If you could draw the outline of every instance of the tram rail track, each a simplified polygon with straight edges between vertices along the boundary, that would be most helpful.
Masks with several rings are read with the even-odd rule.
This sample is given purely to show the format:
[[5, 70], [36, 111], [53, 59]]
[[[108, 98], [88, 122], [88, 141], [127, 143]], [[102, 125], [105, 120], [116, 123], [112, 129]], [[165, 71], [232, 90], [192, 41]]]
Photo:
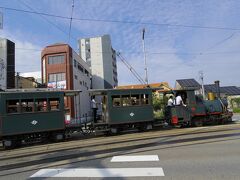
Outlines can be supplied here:
[[[98, 137], [90, 139], [80, 139], [69, 141], [43, 145], [30, 147], [23, 147], [23, 148], [6, 151], [0, 152], [0, 161], [5, 160], [31, 156], [35, 155], [39, 155], [47, 153], [53, 153], [65, 150], [73, 150], [79, 148], [84, 148], [105, 145], [120, 143], [135, 141], [145, 139], [162, 138], [170, 136], [172, 137], [177, 136], [184, 136], [196, 134], [201, 134], [208, 133], [216, 131], [218, 132], [221, 131], [229, 131], [240, 128], [240, 124], [228, 124], [230, 125], [216, 126], [210, 126], [201, 128], [181, 129], [173, 129], [169, 131], [165, 132], [166, 131], [159, 132], [161, 131], [154, 131], [142, 133], [123, 134], [123, 135], [107, 137]], [[228, 127], [233, 127], [229, 129], [225, 128]]]
[[[230, 138], [240, 137], [239, 128], [240, 130], [240, 125], [238, 124], [233, 127], [230, 125], [218, 126], [219, 128], [214, 127], [199, 129], [195, 129], [195, 132], [190, 133], [189, 129], [183, 129], [179, 130], [178, 133], [171, 133], [163, 135], [165, 133], [161, 132], [155, 131], [147, 133], [142, 133], [128, 134], [132, 137], [127, 139], [127, 135], [108, 137], [104, 144], [102, 141], [104, 137], [93, 139], [92, 138], [93, 142], [83, 142], [84, 146], [79, 146], [81, 143], [81, 141], [72, 141], [79, 145], [69, 147], [61, 150], [55, 151], [51, 151], [40, 153], [32, 153], [31, 155], [27, 156], [23, 154], [19, 156], [3, 157], [1, 155], [0, 170], [0, 175], [6, 173], [11, 170], [15, 169], [24, 168], [32, 169], [41, 167], [54, 165], [58, 165], [69, 162], [82, 161], [93, 158], [97, 158], [104, 157], [108, 156], [109, 154], [120, 153], [127, 150], [130, 151], [136, 149], [138, 149], [155, 146], [162, 146], [160, 147], [170, 146], [172, 147], [177, 146], [182, 143], [188, 143], [197, 142], [214, 139]], [[198, 135], [202, 135], [198, 137], [190, 137], [193, 135]], [[182, 132], [185, 130], [185, 133]], [[67, 144], [69, 145], [69, 141]]]

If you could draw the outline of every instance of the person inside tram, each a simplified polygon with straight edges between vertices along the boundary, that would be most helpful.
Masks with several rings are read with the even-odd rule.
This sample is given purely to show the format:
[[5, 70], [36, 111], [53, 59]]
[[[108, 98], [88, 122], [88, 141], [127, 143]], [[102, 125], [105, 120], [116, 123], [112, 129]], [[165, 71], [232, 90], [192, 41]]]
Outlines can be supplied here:
[[97, 108], [98, 110], [97, 106], [97, 102], [95, 100], [95, 96], [92, 96], [91, 104], [93, 112], [93, 119], [95, 124], [97, 121]]

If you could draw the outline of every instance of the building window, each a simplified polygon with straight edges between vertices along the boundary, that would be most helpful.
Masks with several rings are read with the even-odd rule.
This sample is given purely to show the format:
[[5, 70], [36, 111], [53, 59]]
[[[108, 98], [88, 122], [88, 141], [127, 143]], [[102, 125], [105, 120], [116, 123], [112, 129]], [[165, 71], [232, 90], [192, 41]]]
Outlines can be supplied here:
[[80, 63], [78, 63], [78, 69], [82, 72], [84, 72], [84, 70], [82, 66], [81, 67]]
[[64, 63], [64, 55], [59, 55], [57, 56], [49, 56], [48, 59], [48, 64], [60, 64]]
[[49, 82], [54, 82], [67, 80], [66, 79], [65, 73], [55, 73], [53, 74], [49, 74], [48, 79]]
[[78, 76], [76, 74], [75, 77], [76, 81], [78, 78]]
[[76, 69], [77, 65], [77, 62], [74, 58], [74, 66]]
[[85, 73], [88, 77], [89, 76], [89, 72], [85, 69]]

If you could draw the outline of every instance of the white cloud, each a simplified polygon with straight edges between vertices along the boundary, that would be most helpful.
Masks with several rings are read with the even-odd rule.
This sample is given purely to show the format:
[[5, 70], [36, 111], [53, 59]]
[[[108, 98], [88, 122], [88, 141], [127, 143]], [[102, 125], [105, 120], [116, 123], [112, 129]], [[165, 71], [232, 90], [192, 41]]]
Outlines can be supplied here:
[[16, 72], [20, 72], [20, 74], [24, 72], [39, 71], [41, 70], [41, 51], [42, 47], [32, 44], [32, 42], [27, 41], [22, 38], [24, 35], [24, 33], [13, 31], [5, 30], [1, 36], [1, 37], [6, 38], [14, 42], [15, 44], [15, 70]]
[[[205, 76], [205, 82], [210, 83], [217, 79], [221, 81], [223, 85], [240, 85], [239, 75], [240, 75], [238, 68], [240, 64], [240, 53], [223, 53], [209, 54], [216, 52], [227, 52], [238, 51], [240, 36], [237, 32], [220, 30], [200, 29], [166, 26], [99, 22], [89, 21], [79, 21], [73, 20], [72, 35], [75, 37], [91, 37], [106, 34], [111, 34], [113, 47], [117, 50], [122, 52], [127, 61], [144, 77], [144, 64], [142, 51], [141, 30], [145, 25], [146, 30], [146, 52], [159, 52], [155, 54], [147, 54], [147, 60], [149, 72], [149, 78], [150, 82], [168, 81], [173, 86], [176, 79], [187, 78], [196, 78], [198, 81], [198, 72], [203, 69]], [[177, 24], [203, 26], [230, 27], [239, 27], [240, 25], [238, 20], [240, 15], [239, 9], [240, 2], [227, 0], [214, 0], [192, 1], [188, 0], [178, 1], [162, 1], [154, 0], [150, 1], [141, 0], [135, 1], [131, 0], [127, 1], [118, 0], [114, 1], [110, 0], [91, 0], [87, 1], [75, 1], [74, 17], [78, 18], [120, 20], [125, 21], [133, 21], [157, 23]], [[39, 11], [64, 16], [70, 16], [71, 12], [71, 5], [72, 1], [48, 0], [36, 1], [24, 0]], [[56, 39], [51, 39], [48, 31], [36, 34], [36, 38], [33, 42], [29, 39], [25, 40], [23, 33], [11, 30], [16, 34], [16, 46], [20, 46], [25, 48], [42, 49], [40, 44], [48, 45], [49, 42], [69, 39], [65, 33]], [[25, 51], [17, 51], [17, 60], [19, 71], [25, 71], [28, 67], [22, 65], [28, 61], [33, 68], [35, 66], [40, 68], [40, 52], [31, 52], [31, 55]], [[139, 83], [136, 80], [121, 62], [118, 62], [118, 66], [119, 84]], [[65, 20], [57, 18], [47, 18], [67, 32], [69, 27], [69, 20]], [[71, 45], [76, 50], [77, 40], [72, 40]], [[33, 43], [40, 39], [36, 46]], [[42, 21], [40, 23], [47, 23]]]

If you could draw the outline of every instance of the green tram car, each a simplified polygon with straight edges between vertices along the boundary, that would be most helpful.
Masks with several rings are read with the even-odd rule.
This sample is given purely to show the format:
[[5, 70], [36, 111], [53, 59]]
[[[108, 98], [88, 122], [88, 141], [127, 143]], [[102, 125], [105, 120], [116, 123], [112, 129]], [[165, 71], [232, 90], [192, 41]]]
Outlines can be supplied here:
[[141, 130], [145, 130], [152, 129], [154, 119], [153, 115], [152, 96], [152, 89], [110, 89], [106, 90], [94, 90], [90, 91], [90, 95], [96, 99], [97, 105], [98, 111], [97, 109], [97, 114], [96, 118], [93, 122], [93, 128], [97, 131], [101, 131], [112, 134], [116, 134], [121, 131], [125, 129], [137, 128]]
[[44, 137], [55, 140], [62, 140], [64, 137], [65, 121], [64, 98], [64, 92], [48, 91], [37, 92], [39, 91], [29, 92], [10, 91], [6, 92], [0, 92], [0, 137], [3, 143], [4, 148], [9, 148], [14, 147], [21, 144], [22, 140], [27, 141], [31, 139], [36, 139]]

